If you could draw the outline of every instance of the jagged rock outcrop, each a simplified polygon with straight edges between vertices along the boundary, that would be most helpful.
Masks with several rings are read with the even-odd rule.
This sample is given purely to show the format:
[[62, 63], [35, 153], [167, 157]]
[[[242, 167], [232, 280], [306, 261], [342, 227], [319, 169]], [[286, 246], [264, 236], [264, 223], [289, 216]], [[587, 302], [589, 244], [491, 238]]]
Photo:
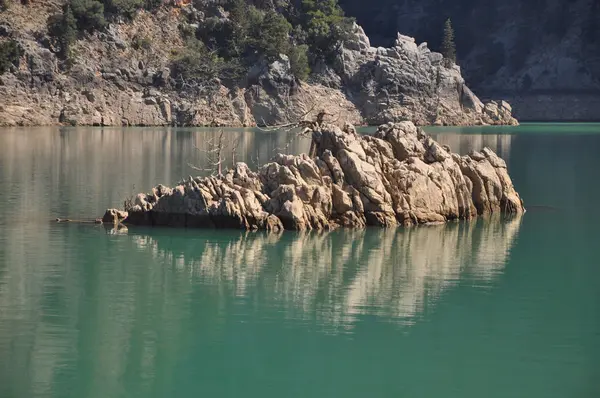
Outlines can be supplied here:
[[503, 124], [514, 125], [518, 122], [512, 117], [510, 106], [506, 103], [499, 105], [493, 101], [484, 105], [466, 85], [459, 66], [446, 64], [441, 54], [429, 50], [426, 43], [417, 44], [414, 38], [398, 34], [394, 46], [390, 48], [370, 47], [369, 40], [361, 27], [355, 24], [353, 36], [346, 41], [338, 60], [339, 75], [352, 94], [354, 100], [368, 124], [379, 124], [391, 121], [410, 120], [420, 125], [442, 124], [446, 125]]
[[105, 212], [105, 213], [101, 220], [103, 222], [101, 223], [117, 225], [121, 223], [128, 217], [128, 213], [125, 211], [121, 211], [114, 209], [110, 209]]
[[391, 48], [371, 48], [367, 37], [359, 26], [355, 26], [355, 33], [346, 41], [334, 67], [326, 66], [315, 69], [308, 82], [298, 82], [293, 76], [288, 58], [283, 55], [272, 63], [258, 62], [238, 87], [215, 80], [191, 93], [181, 89], [170, 70], [173, 51], [182, 50], [184, 43], [179, 27], [188, 24], [190, 13], [194, 14], [194, 27], [202, 22], [203, 15], [189, 3], [175, 9], [167, 5], [152, 13], [141, 11], [130, 21], [112, 24], [104, 31], [82, 36], [72, 47], [73, 57], [68, 68], [61, 68], [47, 35], [46, 19], [58, 10], [55, 4], [44, 2], [30, 2], [26, 5], [12, 2], [10, 8], [0, 13], [1, 40], [16, 40], [25, 52], [19, 66], [0, 76], [0, 126], [33, 125], [87, 125], [110, 126], [150, 125], [201, 126], [244, 126], [284, 124], [302, 117], [313, 119], [318, 112], [325, 111], [330, 121], [343, 120], [356, 124], [377, 124], [393, 121], [410, 120], [418, 124], [515, 124], [516, 120], [510, 116], [510, 108], [483, 104], [465, 85], [458, 67], [446, 68], [442, 63], [440, 54], [430, 52], [425, 45], [417, 46], [411, 38], [399, 35], [396, 45]]
[[[253, 126], [264, 123], [275, 124], [288, 122], [314, 108], [311, 118], [324, 107], [331, 113], [357, 124], [361, 122], [360, 112], [339, 90], [321, 85], [293, 81], [288, 60], [284, 58], [269, 65], [261, 64], [252, 70], [247, 85], [240, 87], [227, 87], [220, 81], [210, 82], [211, 86], [194, 93], [180, 91], [171, 72], [172, 51], [182, 50], [184, 44], [179, 27], [186, 20], [178, 10], [166, 6], [152, 13], [141, 11], [129, 22], [111, 24], [105, 31], [88, 35], [74, 43], [72, 52], [77, 55], [66, 70], [59, 69], [57, 56], [47, 48], [46, 18], [56, 12], [55, 5], [44, 2], [31, 2], [26, 5], [11, 2], [11, 7], [0, 14], [0, 26], [6, 26], [6, 33], [0, 39], [16, 40], [25, 52], [20, 62], [20, 66], [0, 76], [0, 126], [36, 125], [157, 126]], [[188, 12], [194, 7], [189, 5], [180, 10]], [[145, 41], [144, 48], [135, 44], [141, 40]]]
[[442, 2], [433, 0], [374, 0], [367, 8], [361, 0], [339, 0], [348, 15], [355, 17], [376, 45], [387, 45], [395, 40], [397, 31], [430, 43], [432, 48], [440, 48], [444, 23], [449, 17], [454, 27], [458, 60], [465, 78], [471, 88], [481, 97], [507, 99], [513, 106], [515, 116], [520, 120], [575, 120], [598, 120], [600, 113], [600, 2], [587, 0], [537, 0], [533, 1], [503, 0], [478, 1], [460, 0]]
[[[240, 163], [220, 177], [191, 177], [172, 188], [159, 185], [148, 194], [138, 194], [127, 207], [126, 223], [148, 225], [163, 225], [183, 227], [206, 227], [278, 230], [286, 229], [293, 230], [330, 229], [338, 227], [388, 226], [443, 222], [458, 219], [470, 219], [478, 215], [502, 212], [514, 214], [524, 212], [523, 203], [513, 186], [504, 161], [488, 148], [463, 156], [452, 153], [425, 134], [411, 122], [382, 124], [373, 136], [359, 136], [350, 124], [343, 129], [327, 124], [318, 125], [311, 133], [316, 156], [312, 158], [305, 154], [297, 156], [277, 154], [272, 161], [253, 173], [245, 163]], [[109, 209], [106, 216], [112, 220], [117, 211]]]

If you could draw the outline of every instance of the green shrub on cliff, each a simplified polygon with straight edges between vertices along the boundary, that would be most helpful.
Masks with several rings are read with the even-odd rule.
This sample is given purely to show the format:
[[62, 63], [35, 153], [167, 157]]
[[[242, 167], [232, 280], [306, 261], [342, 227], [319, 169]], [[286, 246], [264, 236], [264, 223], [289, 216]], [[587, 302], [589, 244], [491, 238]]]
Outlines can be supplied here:
[[236, 81], [242, 76], [242, 66], [235, 60], [231, 61], [227, 61], [220, 57], [214, 51], [210, 51], [202, 42], [196, 39], [190, 39], [184, 48], [181, 52], [175, 54], [172, 64], [172, 74], [178, 89], [189, 91], [194, 90], [199, 92], [216, 87], [215, 86], [216, 79], [221, 79], [227, 81]]
[[196, 32], [196, 37], [204, 43], [206, 47], [217, 52], [221, 57], [229, 57], [240, 56], [242, 51], [241, 46], [234, 34], [234, 26], [230, 21], [224, 20], [214, 17], [209, 17], [199, 26]]
[[22, 50], [18, 43], [14, 40], [7, 40], [9, 41], [0, 42], [0, 74], [7, 72], [11, 66], [18, 66], [20, 58], [22, 54]]
[[70, 57], [70, 47], [76, 40], [79, 32], [90, 32], [101, 29], [106, 26], [106, 21], [104, 17], [104, 7], [102, 3], [94, 0], [71, 0], [63, 6], [61, 13], [50, 16], [47, 22], [48, 33], [52, 40], [52, 43], [60, 57], [66, 59]]
[[161, 0], [144, 0], [143, 3], [143, 8], [147, 10], [154, 10], [161, 6], [163, 3], [163, 1]]
[[124, 16], [128, 18], [132, 18], [137, 11], [142, 8], [145, 4], [143, 0], [102, 0], [103, 5], [105, 10], [107, 14], [117, 16]]
[[54, 45], [57, 49], [59, 54], [62, 58], [66, 58], [69, 56], [71, 44], [76, 40], [77, 34], [77, 23], [69, 3], [63, 7], [63, 11], [61, 14], [57, 14], [50, 16], [47, 23], [49, 35], [54, 39]]
[[0, 12], [1, 12], [7, 9], [8, 7], [8, 1], [6, 0], [0, 0]]
[[250, 47], [256, 54], [265, 56], [270, 61], [276, 59], [281, 54], [288, 54], [290, 46], [290, 32], [292, 28], [291, 24], [280, 14], [273, 11], [268, 11], [263, 17], [258, 26], [251, 26], [250, 39], [249, 43]]
[[[228, 78], [232, 78], [237, 74], [241, 77], [252, 65], [264, 58], [270, 62], [276, 60], [281, 53], [289, 56], [294, 75], [300, 79], [306, 79], [309, 70], [307, 52], [307, 46], [297, 46], [293, 45], [292, 25], [282, 14], [272, 10], [263, 11], [241, 0], [234, 0], [229, 5], [229, 19], [224, 19], [209, 17], [199, 27], [196, 33], [197, 38], [203, 42], [206, 48], [218, 54], [225, 64], [235, 65], [235, 68], [227, 68]], [[231, 69], [237, 72], [230, 73]]]
[[104, 15], [104, 5], [98, 1], [92, 0], [71, 0], [68, 5], [72, 11], [74, 17], [79, 31], [92, 31], [102, 29], [107, 24]]
[[445, 23], [444, 28], [442, 44], [441, 52], [448, 64], [452, 64], [456, 63], [456, 48], [454, 35], [454, 31], [450, 19], [447, 19]]
[[147, 50], [151, 49], [151, 40], [147, 37], [145, 36], [135, 35], [132, 40], [131, 44], [134, 49], [137, 50]]
[[292, 46], [289, 51], [288, 56], [290, 61], [291, 71], [296, 78], [300, 80], [306, 80], [310, 74], [310, 70], [308, 54], [308, 46], [304, 44], [305, 45], [300, 45]]
[[282, 54], [289, 56], [292, 72], [296, 78], [303, 80], [307, 78], [310, 72], [309, 59], [315, 60], [325, 57], [336, 49], [343, 36], [344, 28], [351, 20], [344, 17], [342, 12], [335, 0], [318, 1], [314, 0], [305, 0], [307, 9], [313, 15], [308, 15], [301, 10], [290, 6], [284, 10], [273, 8], [272, 3], [255, 1], [251, 4], [243, 0], [232, 0], [225, 5], [229, 13], [228, 18], [209, 17], [199, 27], [195, 36], [204, 43], [207, 48], [214, 51], [227, 62], [233, 62], [247, 69], [262, 59], [272, 62]]
[[251, 5], [246, 4], [243, 0], [237, 0], [232, 3], [229, 19], [220, 19], [215, 17], [207, 18], [197, 31], [197, 37], [205, 43], [207, 47], [215, 51], [224, 58], [240, 58], [248, 64], [255, 62], [263, 55], [271, 61], [280, 54], [284, 54], [288, 52], [290, 45], [290, 32], [292, 28], [291, 24], [286, 20], [284, 16], [274, 11], [264, 12]]
[[307, 44], [311, 53], [315, 59], [319, 59], [329, 61], [335, 53], [344, 39], [350, 31], [354, 20], [345, 16], [343, 11], [336, 0], [302, 0], [300, 8], [299, 21], [307, 35]]
[[218, 70], [215, 66], [219, 61], [217, 56], [213, 54], [205, 47], [203, 43], [195, 39], [191, 39], [186, 44], [185, 48], [180, 52], [175, 54], [173, 62], [173, 75], [181, 80], [182, 84], [187, 84], [196, 79], [207, 80], [214, 78], [218, 76]]

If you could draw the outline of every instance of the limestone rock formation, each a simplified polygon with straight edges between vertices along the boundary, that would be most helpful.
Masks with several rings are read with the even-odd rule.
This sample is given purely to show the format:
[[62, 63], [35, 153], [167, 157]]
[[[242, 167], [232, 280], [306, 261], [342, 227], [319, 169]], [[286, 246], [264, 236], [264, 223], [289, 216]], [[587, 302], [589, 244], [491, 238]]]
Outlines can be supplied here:
[[105, 213], [101, 220], [102, 222], [103, 223], [115, 225], [119, 224], [128, 217], [128, 213], [125, 211], [121, 211], [117, 209], [108, 209]]
[[374, 136], [358, 135], [351, 124], [342, 129], [330, 124], [316, 125], [311, 132], [316, 155], [313, 159], [304, 153], [298, 156], [279, 154], [254, 173], [245, 163], [238, 163], [223, 176], [191, 177], [171, 189], [160, 184], [148, 194], [138, 194], [125, 210], [129, 213], [124, 223], [186, 227], [205, 227], [278, 230], [332, 229], [338, 227], [388, 226], [436, 223], [494, 213], [518, 214], [524, 212], [523, 203], [513, 186], [504, 161], [488, 148], [463, 156], [452, 153], [425, 134], [411, 122], [381, 124]]
[[511, 106], [499, 107], [495, 101], [484, 105], [466, 85], [458, 65], [446, 65], [441, 54], [430, 51], [425, 43], [417, 45], [414, 38], [398, 34], [394, 46], [390, 48], [370, 47], [369, 40], [360, 26], [354, 25], [354, 35], [347, 40], [338, 60], [338, 69], [344, 83], [352, 93], [354, 100], [368, 124], [379, 124], [393, 121], [410, 120], [420, 125], [436, 124], [444, 125], [497, 124], [516, 125], [517, 121], [511, 116]]
[[512, 103], [516, 119], [531, 121], [567, 121], [598, 120], [600, 113], [600, 20], [600, 2], [587, 0], [538, 0], [534, 1], [504, 0], [481, 1], [459, 0], [442, 2], [435, 0], [373, 0], [367, 8], [361, 0], [339, 0], [348, 15], [356, 17], [376, 46], [394, 42], [397, 31], [430, 43], [432, 48], [440, 48], [444, 23], [449, 17], [455, 30], [456, 47], [463, 75], [471, 87], [480, 97], [505, 99]]
[[[1, 40], [15, 40], [25, 52], [18, 66], [0, 76], [0, 126], [36, 125], [157, 126], [246, 126], [283, 124], [304, 117], [310, 119], [323, 110], [331, 122], [343, 120], [356, 124], [373, 124], [410, 120], [417, 124], [471, 125], [476, 124], [516, 124], [508, 108], [483, 104], [466, 86], [458, 67], [445, 67], [440, 54], [429, 51], [426, 44], [417, 45], [411, 37], [399, 35], [395, 46], [388, 48], [373, 48], [363, 30], [357, 24], [332, 65], [315, 66], [307, 82], [297, 81], [291, 72], [289, 59], [282, 55], [272, 63], [258, 62], [238, 84], [226, 83], [216, 79], [192, 92], [187, 92], [179, 86], [171, 71], [172, 53], [185, 48], [179, 26], [197, 27], [204, 17], [191, 3], [180, 9], [170, 9], [168, 5], [153, 12], [139, 11], [131, 21], [114, 22], [103, 31], [81, 37], [72, 47], [74, 56], [66, 69], [52, 51], [46, 25], [47, 17], [56, 12], [56, 6], [46, 2], [11, 3], [11, 7], [0, 13]], [[135, 44], [144, 39], [145, 48]]]

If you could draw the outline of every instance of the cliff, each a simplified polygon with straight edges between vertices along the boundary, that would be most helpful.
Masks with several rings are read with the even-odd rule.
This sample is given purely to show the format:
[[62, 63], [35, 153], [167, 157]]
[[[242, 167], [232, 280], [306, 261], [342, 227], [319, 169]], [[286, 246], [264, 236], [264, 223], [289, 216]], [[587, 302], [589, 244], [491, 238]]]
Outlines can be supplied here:
[[220, 78], [209, 79], [191, 90], [185, 89], [185, 82], [175, 75], [174, 57], [186, 49], [185, 31], [201, 29], [216, 12], [226, 22], [228, 14], [221, 9], [198, 9], [192, 4], [165, 4], [151, 11], [137, 11], [131, 19], [113, 18], [105, 28], [81, 33], [71, 46], [68, 60], [62, 59], [48, 31], [48, 18], [60, 11], [64, 3], [60, 0], [22, 4], [8, 0], [8, 7], [0, 13], [0, 43], [16, 43], [20, 50], [19, 56], [0, 76], [0, 126], [27, 125], [169, 125], [188, 126], [211, 125], [245, 126], [282, 124], [304, 118], [313, 118], [318, 112], [325, 111], [330, 121], [343, 120], [356, 124], [373, 124], [409, 120], [417, 124], [471, 125], [476, 124], [516, 124], [509, 103], [491, 101], [484, 105], [466, 85], [459, 67], [446, 65], [439, 54], [430, 51], [425, 44], [418, 45], [410, 38], [399, 34], [393, 46], [373, 48], [361, 28], [355, 25], [328, 62], [314, 62], [311, 75], [302, 81], [293, 74], [293, 65], [288, 56], [282, 54], [271, 60], [260, 59], [236, 82]]
[[437, 223], [495, 213], [520, 214], [524, 212], [523, 204], [508, 175], [505, 162], [488, 148], [463, 156], [451, 153], [448, 147], [443, 147], [409, 122], [381, 125], [374, 136], [358, 135], [350, 124], [344, 130], [329, 124], [316, 124], [307, 130], [312, 136], [311, 157], [305, 154], [298, 156], [277, 154], [272, 161], [253, 172], [243, 163], [238, 163], [223, 175], [190, 178], [171, 189], [160, 184], [148, 194], [139, 194], [126, 202], [124, 211], [109, 209], [104, 216], [103, 222], [182, 227], [205, 227], [278, 230], [319, 230], [340, 227], [389, 226]]
[[388, 45], [394, 41], [398, 31], [429, 43], [434, 50], [440, 48], [444, 21], [451, 17], [455, 32], [458, 62], [470, 87], [483, 97], [504, 98], [513, 104], [515, 115], [519, 120], [600, 120], [600, 2], [587, 0], [535, 0], [531, 1], [505, 0], [476, 1], [472, 0], [443, 1], [433, 0], [374, 0], [366, 8], [364, 2], [356, 0], [339, 0], [347, 14], [354, 16], [377, 45]]

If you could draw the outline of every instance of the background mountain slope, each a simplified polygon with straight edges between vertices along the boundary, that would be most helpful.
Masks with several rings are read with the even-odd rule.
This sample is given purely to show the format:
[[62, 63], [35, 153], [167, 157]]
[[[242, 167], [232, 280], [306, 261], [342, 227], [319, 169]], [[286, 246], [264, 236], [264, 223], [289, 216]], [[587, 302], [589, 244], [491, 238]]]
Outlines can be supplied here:
[[465, 84], [460, 68], [406, 35], [396, 35], [391, 46], [374, 48], [362, 29], [346, 16], [335, 0], [302, 0], [287, 2], [229, 0], [221, 1], [206, 0], [166, 2], [151, 0], [46, 0], [37, 2], [0, 0], [0, 125], [66, 124], [79, 125], [215, 125], [248, 126], [259, 124], [280, 124], [325, 112], [331, 121], [373, 124], [410, 119], [418, 124], [514, 124], [510, 106], [503, 102], [482, 103]]
[[487, 0], [370, 0], [368, 7], [360, 0], [340, 0], [341, 5], [349, 15], [354, 15], [376, 45], [387, 45], [394, 40], [397, 31], [428, 43], [435, 50], [440, 46], [444, 21], [450, 17], [455, 28], [458, 60], [467, 82], [476, 93], [483, 97], [501, 97], [510, 100], [519, 119], [600, 119], [600, 0]]

